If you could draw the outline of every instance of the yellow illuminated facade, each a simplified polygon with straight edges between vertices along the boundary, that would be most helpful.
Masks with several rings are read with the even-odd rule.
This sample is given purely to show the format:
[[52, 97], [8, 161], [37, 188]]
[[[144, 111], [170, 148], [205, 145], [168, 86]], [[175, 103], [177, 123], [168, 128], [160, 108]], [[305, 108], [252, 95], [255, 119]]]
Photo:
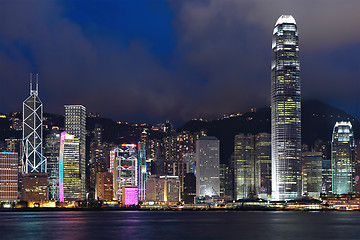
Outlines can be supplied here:
[[[81, 184], [80, 167], [80, 144], [79, 139], [72, 135], [63, 132], [61, 141], [60, 150], [59, 178], [60, 184], [59, 182], [60, 187], [59, 191], [60, 197], [60, 201], [62, 201], [62, 194], [65, 201], [71, 201], [82, 200], [81, 190], [82, 188]], [[62, 188], [62, 183], [63, 185], [63, 191]], [[60, 175], [63, 174], [63, 176]]]

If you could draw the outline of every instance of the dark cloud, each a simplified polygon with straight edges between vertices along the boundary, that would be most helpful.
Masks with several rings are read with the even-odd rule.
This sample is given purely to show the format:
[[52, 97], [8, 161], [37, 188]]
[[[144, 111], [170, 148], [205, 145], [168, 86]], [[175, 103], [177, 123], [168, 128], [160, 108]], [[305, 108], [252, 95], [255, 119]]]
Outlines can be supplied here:
[[63, 104], [77, 103], [86, 105], [89, 111], [95, 111], [118, 120], [143, 121], [161, 121], [169, 119], [179, 122], [198, 116], [214, 117], [231, 112], [246, 111], [251, 107], [270, 105], [270, 79], [271, 39], [272, 29], [280, 14], [294, 14], [300, 30], [300, 37], [303, 97], [323, 99], [360, 117], [360, 113], [352, 102], [360, 100], [356, 90], [359, 86], [358, 56], [360, 52], [359, 14], [360, 2], [353, 0], [340, 1], [334, 0], [311, 1], [279, 0], [272, 1], [250, 0], [158, 1], [145, 1], [141, 4], [133, 1], [81, 1], [70, 2], [40, 1], [2, 1], [0, 11], [0, 111], [21, 110], [21, 102], [28, 94], [28, 72], [40, 72], [40, 94], [47, 112], [63, 113]]
[[302, 80], [302, 92], [303, 98], [316, 98], [324, 100], [336, 106], [341, 107], [360, 117], [360, 113], [352, 102], [360, 100], [356, 92], [359, 85], [359, 64], [356, 57], [360, 49], [360, 32], [356, 31], [360, 24], [360, 15], [356, 13], [360, 6], [360, 1], [341, 1], [333, 0], [309, 1], [292, 1], [276, 0], [272, 1], [254, 0], [249, 1], [229, 0], [208, 0], [206, 1], [184, 1], [180, 7], [176, 3], [177, 14], [177, 28], [180, 38], [180, 46], [186, 50], [184, 56], [195, 68], [200, 69], [208, 81], [204, 88], [204, 101], [205, 109], [204, 114], [244, 110], [252, 106], [264, 106], [270, 103], [270, 74], [269, 65], [271, 57], [270, 47], [272, 30], [278, 17], [283, 14], [292, 14], [296, 19], [300, 33]]

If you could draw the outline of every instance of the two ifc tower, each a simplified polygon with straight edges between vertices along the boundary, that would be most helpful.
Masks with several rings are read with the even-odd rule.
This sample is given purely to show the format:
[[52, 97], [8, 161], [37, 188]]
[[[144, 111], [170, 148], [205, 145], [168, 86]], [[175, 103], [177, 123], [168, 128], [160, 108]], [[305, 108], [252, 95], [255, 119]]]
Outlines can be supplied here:
[[[301, 196], [301, 100], [298, 31], [295, 19], [290, 15], [282, 15], [277, 21], [273, 30], [272, 47], [271, 82], [271, 113], [272, 159], [272, 200], [281, 200], [292, 199]], [[31, 73], [30, 78], [30, 95], [23, 103], [23, 173], [40, 172], [46, 172], [46, 159], [42, 154], [43, 135], [42, 129], [43, 106], [38, 96], [38, 73], [35, 77], [36, 81], [36, 88], [33, 90], [33, 76]]]
[[282, 200], [293, 199], [301, 196], [301, 101], [300, 78], [299, 48], [298, 31], [295, 19], [290, 15], [282, 15], [277, 21], [273, 30], [272, 45], [271, 84], [271, 140], [272, 178], [272, 199], [277, 201]]

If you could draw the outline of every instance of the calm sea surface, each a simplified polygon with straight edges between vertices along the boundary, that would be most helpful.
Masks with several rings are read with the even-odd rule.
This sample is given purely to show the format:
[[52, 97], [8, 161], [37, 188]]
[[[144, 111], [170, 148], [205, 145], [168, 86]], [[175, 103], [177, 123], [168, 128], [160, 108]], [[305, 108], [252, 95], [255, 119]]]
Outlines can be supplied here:
[[283, 239], [287, 240], [306, 239], [360, 239], [360, 212], [180, 212], [176, 211], [172, 212], [161, 211], [157, 212], [131, 211], [101, 211], [97, 212], [0, 212], [0, 240], [24, 239], [28, 240], [37, 239], [66, 239], [70, 240], [81, 239], [91, 240], [96, 239], [168, 239], [172, 240], [185, 239], [248, 239], [252, 240], [265, 239]]

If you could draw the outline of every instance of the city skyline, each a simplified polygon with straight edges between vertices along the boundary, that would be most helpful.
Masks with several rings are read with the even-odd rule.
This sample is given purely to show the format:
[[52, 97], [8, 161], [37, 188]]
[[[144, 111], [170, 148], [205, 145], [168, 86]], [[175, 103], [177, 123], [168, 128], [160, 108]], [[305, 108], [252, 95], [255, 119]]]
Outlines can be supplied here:
[[[243, 112], [253, 107], [270, 106], [269, 83], [269, 64], [271, 57], [269, 42], [273, 20], [282, 14], [293, 14], [297, 20], [301, 36], [302, 86], [304, 99], [316, 98], [343, 109], [359, 118], [360, 114], [355, 103], [359, 100], [355, 90], [358, 85], [359, 72], [356, 59], [359, 51], [359, 34], [355, 31], [359, 17], [354, 9], [360, 4], [351, 0], [340, 6], [334, 1], [327, 1], [325, 10], [321, 0], [309, 12], [308, 1], [297, 3], [276, 1], [272, 7], [258, 1], [213, 1], [193, 3], [185, 0], [181, 3], [158, 1], [152, 4], [109, 1], [105, 5], [92, 1], [85, 7], [78, 3], [73, 3], [38, 1], [34, 4], [4, 2], [6, 12], [0, 15], [7, 18], [0, 25], [3, 36], [0, 41], [0, 59], [4, 64], [1, 68], [1, 112], [21, 110], [18, 101], [26, 96], [26, 90], [17, 88], [27, 82], [29, 72], [40, 73], [41, 99], [47, 103], [44, 112], [62, 113], [62, 106], [69, 103], [84, 104], [90, 112], [99, 112], [103, 116], [125, 121], [142, 122], [161, 122], [164, 118], [179, 123], [195, 117], [214, 118], [230, 112]], [[338, 83], [341, 79], [343, 91], [338, 91]]]

